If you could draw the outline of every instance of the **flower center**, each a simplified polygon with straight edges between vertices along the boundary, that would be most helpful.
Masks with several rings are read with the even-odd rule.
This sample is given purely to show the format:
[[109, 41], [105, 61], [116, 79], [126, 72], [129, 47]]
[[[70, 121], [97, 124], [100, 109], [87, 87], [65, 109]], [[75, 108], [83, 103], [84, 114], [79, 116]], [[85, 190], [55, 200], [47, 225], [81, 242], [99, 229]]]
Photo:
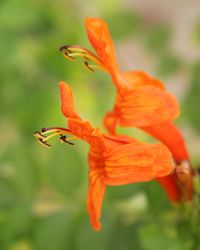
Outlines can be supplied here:
[[51, 143], [50, 145], [47, 141], [51, 138], [57, 136], [59, 136], [60, 141], [63, 143], [63, 142], [67, 143], [71, 145], [75, 145], [69, 141], [75, 139], [75, 137], [68, 137], [65, 135], [69, 135], [71, 134], [69, 130], [69, 129], [62, 128], [58, 127], [51, 127], [49, 128], [42, 128], [41, 131], [36, 131], [34, 134], [35, 138], [39, 141], [38, 142], [47, 147], [51, 147]]
[[[94, 54], [88, 50], [78, 45], [65, 45], [61, 47], [60, 50], [66, 58], [72, 61], [75, 61], [75, 57], [80, 57], [83, 59], [84, 65], [90, 72], [94, 72], [97, 69], [108, 72], [104, 65], [100, 58], [99, 58]], [[89, 62], [92, 61], [96, 64], [94, 65]]]

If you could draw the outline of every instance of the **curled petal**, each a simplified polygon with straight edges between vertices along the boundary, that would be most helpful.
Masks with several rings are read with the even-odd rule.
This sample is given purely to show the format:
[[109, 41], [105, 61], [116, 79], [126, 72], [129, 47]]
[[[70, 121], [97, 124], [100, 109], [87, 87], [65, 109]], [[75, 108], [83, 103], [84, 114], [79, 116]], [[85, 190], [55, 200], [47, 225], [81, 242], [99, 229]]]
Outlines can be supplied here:
[[171, 120], [176, 118], [179, 114], [179, 108], [178, 103], [174, 97], [170, 93], [153, 86], [146, 86], [141, 88], [130, 91], [125, 91], [123, 95], [118, 95], [117, 102], [116, 107], [115, 105], [116, 114], [119, 118], [119, 125], [124, 126], [129, 126], [140, 127], [154, 125], [158, 124], [167, 120]]
[[110, 112], [106, 113], [106, 114], [104, 118], [104, 125], [110, 134], [115, 135], [116, 133], [116, 128], [118, 121], [118, 119], [114, 112]]
[[170, 175], [162, 177], [160, 177], [156, 179], [163, 188], [165, 191], [169, 199], [173, 202], [179, 202], [181, 198], [181, 194], [179, 189], [176, 183], [176, 182], [175, 178], [173, 174], [170, 174]]
[[165, 88], [161, 81], [158, 80], [151, 77], [144, 72], [142, 71], [131, 71], [123, 73], [123, 77], [127, 80], [132, 87], [136, 88], [145, 86], [150, 85], [157, 87], [163, 90], [165, 89]]
[[60, 82], [60, 86], [61, 104], [61, 108], [62, 112], [66, 118], [75, 118], [80, 119], [80, 118], [76, 111], [75, 112], [73, 97], [72, 92], [70, 86], [63, 81]]
[[90, 218], [91, 224], [94, 229], [94, 230], [99, 231], [101, 227], [100, 220], [101, 215], [101, 211], [102, 203], [105, 191], [106, 186], [105, 186], [102, 175], [97, 171], [92, 171], [90, 172], [89, 181], [89, 187], [87, 199], [87, 207]]
[[185, 141], [182, 135], [175, 125], [170, 121], [166, 121], [160, 124], [147, 127], [142, 127], [142, 129], [150, 134], [154, 137], [163, 142], [169, 149], [172, 153], [174, 158], [177, 162], [190, 159], [189, 158], [189, 156], [185, 143]]
[[172, 161], [171, 153], [169, 151], [165, 146], [161, 144], [157, 144], [151, 145], [139, 142], [135, 142], [117, 148], [110, 152], [107, 156], [105, 164], [105, 180], [106, 184], [111, 185], [121, 185], [138, 182], [142, 182], [149, 181], [158, 177], [169, 175], [174, 168]]
[[100, 58], [104, 65], [110, 72], [117, 71], [118, 69], [116, 59], [114, 46], [108, 28], [106, 24], [102, 19], [98, 18], [87, 18], [86, 21], [86, 28], [89, 40], [96, 51], [96, 52]]

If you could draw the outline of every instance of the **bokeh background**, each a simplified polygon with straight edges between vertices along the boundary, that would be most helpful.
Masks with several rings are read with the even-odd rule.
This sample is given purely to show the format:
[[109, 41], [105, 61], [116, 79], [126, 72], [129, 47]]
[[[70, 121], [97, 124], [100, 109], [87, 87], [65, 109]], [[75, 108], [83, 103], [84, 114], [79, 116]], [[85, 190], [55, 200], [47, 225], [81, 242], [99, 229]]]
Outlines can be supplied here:
[[[115, 43], [119, 64], [123, 70], [141, 69], [163, 81], [167, 87], [180, 100], [182, 115], [176, 122], [186, 139], [193, 165], [197, 166], [200, 161], [200, 117], [199, 113], [200, 99], [200, 1], [176, 0], [161, 1], [149, 0], [103, 0], [99, 1], [63, 0], [0, 0], [0, 175], [0, 250], [108, 250], [112, 249], [119, 250], [179, 250], [200, 249], [198, 235], [187, 219], [187, 215], [182, 208], [170, 205], [164, 193], [156, 182], [142, 183], [118, 187], [109, 187], [103, 204], [102, 229], [98, 234], [91, 229], [85, 206], [88, 167], [87, 160], [88, 146], [83, 142], [75, 141], [75, 146], [61, 144], [56, 140], [52, 140], [53, 147], [49, 149], [44, 148], [35, 141], [32, 133], [44, 126], [66, 126], [65, 118], [61, 115], [58, 82], [63, 79], [71, 84], [74, 92], [76, 107], [81, 116], [102, 129], [102, 117], [107, 110], [111, 109], [116, 91], [109, 77], [102, 72], [89, 73], [84, 67], [81, 60], [75, 63], [67, 61], [57, 49], [63, 44], [79, 44], [91, 50], [84, 27], [85, 16], [103, 17], [109, 25]], [[121, 129], [120, 132], [135, 136], [145, 141], [153, 141], [148, 136], [134, 129]]]

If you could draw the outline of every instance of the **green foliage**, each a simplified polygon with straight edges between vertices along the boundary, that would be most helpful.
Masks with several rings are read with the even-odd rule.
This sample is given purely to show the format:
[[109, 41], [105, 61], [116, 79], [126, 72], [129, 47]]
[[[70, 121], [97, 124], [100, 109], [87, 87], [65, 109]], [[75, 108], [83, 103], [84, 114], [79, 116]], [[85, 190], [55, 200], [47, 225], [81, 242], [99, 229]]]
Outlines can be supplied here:
[[200, 123], [198, 105], [199, 107], [200, 93], [200, 62], [198, 62], [194, 64], [191, 71], [191, 78], [190, 76], [191, 86], [188, 95], [185, 101], [185, 112], [187, 113], [187, 117], [197, 131], [200, 131]]
[[[102, 127], [102, 117], [106, 111], [111, 109], [115, 96], [115, 90], [110, 78], [102, 72], [93, 74], [88, 73], [83, 67], [82, 62], [74, 63], [67, 61], [58, 50], [61, 45], [68, 44], [80, 44], [91, 49], [86, 36], [83, 23], [85, 16], [101, 16], [105, 18], [111, 28], [111, 33], [117, 44], [127, 39], [136, 39], [141, 45], [145, 45], [147, 49], [145, 53], [152, 55], [157, 66], [155, 70], [160, 75], [169, 77], [178, 72], [183, 64], [187, 73], [191, 73], [191, 86], [184, 104], [185, 113], [183, 117], [188, 119], [196, 129], [200, 132], [200, 121], [198, 113], [200, 86], [200, 62], [195, 62], [191, 72], [186, 62], [170, 49], [170, 44], [173, 32], [172, 28], [165, 24], [147, 24], [144, 17], [140, 12], [124, 6], [113, 1], [104, 0], [85, 3], [81, 1], [23, 0], [1, 0], [0, 5], [0, 87], [0, 139], [0, 250], [92, 250], [127, 250], [131, 249], [140, 250], [180, 250], [200, 249], [198, 237], [199, 233], [199, 224], [188, 223], [182, 214], [182, 210], [174, 209], [169, 203], [163, 191], [156, 182], [135, 184], [119, 187], [111, 187], [107, 189], [102, 218], [102, 231], [98, 233], [92, 231], [86, 211], [85, 204], [87, 189], [87, 177], [88, 173], [87, 156], [88, 147], [83, 143], [75, 142], [75, 146], [57, 144], [56, 139], [50, 142], [55, 146], [50, 149], [43, 148], [34, 141], [33, 133], [44, 126], [66, 126], [66, 119], [61, 115], [58, 84], [59, 80], [65, 80], [72, 84], [75, 94], [76, 106], [84, 118], [92, 120], [94, 125]], [[196, 37], [199, 42], [199, 27], [197, 26]], [[199, 216], [197, 211], [193, 221]]]
[[163, 227], [156, 224], [149, 224], [147, 225], [142, 227], [139, 231], [139, 235], [141, 239], [142, 245], [144, 248], [144, 250], [154, 250], [156, 245], [157, 249], [176, 250], [188, 249], [184, 241], [184, 243], [176, 237], [177, 236], [173, 234], [173, 229], [168, 231], [164, 228]]
[[147, 33], [145, 41], [147, 48], [148, 48], [155, 53], [159, 53], [164, 51], [168, 48], [170, 39], [171, 37], [171, 32], [170, 27], [161, 24], [156, 26], [150, 27]]
[[122, 12], [119, 9], [119, 12], [116, 12], [111, 15], [109, 15], [106, 19], [110, 25], [111, 32], [113, 39], [124, 39], [127, 37], [133, 36], [137, 34], [139, 32], [140, 24], [139, 18], [136, 13], [132, 13], [134, 12], [132, 11], [127, 10]]
[[71, 149], [70, 146], [66, 145], [58, 145], [58, 147], [57, 148], [52, 150], [51, 155], [49, 158], [48, 166], [49, 174], [50, 179], [53, 184], [59, 191], [64, 193], [65, 195], [69, 197], [74, 195], [74, 191], [79, 187], [83, 178], [83, 172], [85, 172], [86, 168], [85, 164], [83, 164], [83, 160], [86, 161], [87, 157], [84, 158], [86, 159], [81, 159], [81, 156], [77, 153], [78, 148], [75, 152], [73, 145]]
[[194, 34], [194, 39], [199, 46], [200, 44], [200, 21], [199, 19], [194, 28], [194, 33], [193, 36]]
[[64, 213], [59, 213], [53, 214], [44, 218], [39, 220], [35, 228], [34, 234], [35, 244], [34, 244], [35, 249], [41, 250], [45, 249], [52, 250], [64, 250], [70, 248], [69, 231], [70, 233], [71, 224], [71, 220], [67, 214], [67, 213], [62, 212]]
[[162, 76], [165, 77], [171, 76], [177, 73], [181, 66], [181, 64], [180, 60], [177, 56], [173, 55], [170, 54], [170, 52], [167, 54], [163, 54], [160, 59], [158, 63], [159, 63], [157, 69], [157, 74]]

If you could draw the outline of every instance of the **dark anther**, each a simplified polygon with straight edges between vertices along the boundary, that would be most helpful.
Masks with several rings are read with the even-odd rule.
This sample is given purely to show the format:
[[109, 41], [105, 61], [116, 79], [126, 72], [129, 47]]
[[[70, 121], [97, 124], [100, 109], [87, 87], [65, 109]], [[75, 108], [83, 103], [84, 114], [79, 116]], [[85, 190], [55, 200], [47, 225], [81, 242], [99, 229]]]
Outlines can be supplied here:
[[38, 138], [39, 141], [44, 145], [48, 147], [51, 147], [51, 145], [49, 144], [41, 138]]
[[61, 46], [59, 50], [69, 59], [74, 60], [75, 60], [75, 58], [69, 55], [73, 52], [67, 47], [69, 46], [62, 46], [62, 48]]
[[68, 141], [66, 136], [65, 135], [61, 135], [60, 138], [61, 141], [69, 144], [70, 145], [74, 145], [74, 143]]
[[59, 51], [64, 52], [62, 51], [67, 49], [67, 46], [65, 44], [63, 47], [62, 45], [59, 49]]
[[94, 68], [93, 70], [88, 63], [89, 62], [85, 60], [84, 63], [85, 66], [92, 72], [94, 72]]
[[42, 134], [38, 131], [36, 131], [35, 133], [34, 131], [34, 136], [40, 135]]
[[64, 45], [62, 46], [58, 49], [62, 52], [64, 50], [70, 51], [69, 50], [70, 48], [79, 49], [86, 51], [88, 50], [84, 48], [79, 45]]
[[43, 133], [46, 132], [48, 129], [44, 127], [41, 129], [42, 134]]

